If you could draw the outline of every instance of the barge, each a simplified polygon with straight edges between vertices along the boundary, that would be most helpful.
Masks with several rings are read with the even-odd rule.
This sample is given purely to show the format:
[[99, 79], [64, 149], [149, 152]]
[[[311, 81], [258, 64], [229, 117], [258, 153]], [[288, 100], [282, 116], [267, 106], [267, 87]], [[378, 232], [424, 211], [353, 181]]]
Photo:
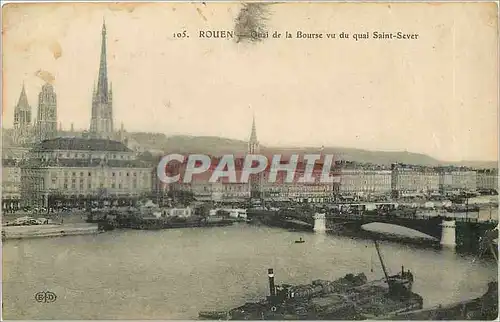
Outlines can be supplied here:
[[126, 229], [153, 230], [185, 228], [208, 227], [219, 227], [232, 225], [236, 220], [222, 218], [211, 216], [206, 217], [188, 214], [190, 215], [186, 217], [172, 216], [165, 216], [166, 212], [150, 212], [136, 211], [131, 209], [124, 211], [115, 210], [96, 212], [89, 212], [86, 221], [89, 223], [97, 223], [100, 229], [105, 231], [112, 230], [117, 228]]
[[181, 228], [213, 227], [220, 227], [232, 225], [234, 221], [228, 220], [209, 221], [199, 220], [187, 220], [183, 221], [169, 220], [153, 218], [142, 218], [135, 220], [131, 221], [129, 229], [130, 228], [134, 229], [147, 230], [172, 229]]
[[361, 320], [372, 319], [422, 309], [423, 305], [423, 298], [418, 294], [412, 292], [414, 278], [413, 274], [402, 267], [401, 272], [394, 275], [388, 275], [376, 240], [375, 245], [386, 278], [369, 282], [363, 273], [357, 275], [349, 274], [344, 277], [334, 281], [315, 280], [311, 284], [294, 286], [286, 284], [275, 286], [273, 269], [268, 270], [270, 296], [258, 302], [247, 303], [242, 306], [226, 311], [203, 311], [198, 313], [201, 319], [250, 320]]

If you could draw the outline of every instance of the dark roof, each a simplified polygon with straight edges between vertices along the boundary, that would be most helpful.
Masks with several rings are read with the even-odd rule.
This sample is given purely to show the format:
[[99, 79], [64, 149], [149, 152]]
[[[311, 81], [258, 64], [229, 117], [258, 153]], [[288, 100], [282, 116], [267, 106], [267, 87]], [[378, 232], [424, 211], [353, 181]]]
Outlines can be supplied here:
[[117, 141], [103, 139], [73, 138], [62, 137], [53, 139], [46, 140], [38, 144], [34, 149], [38, 151], [49, 150], [72, 150], [95, 151], [103, 151], [126, 152], [133, 152], [122, 143]]

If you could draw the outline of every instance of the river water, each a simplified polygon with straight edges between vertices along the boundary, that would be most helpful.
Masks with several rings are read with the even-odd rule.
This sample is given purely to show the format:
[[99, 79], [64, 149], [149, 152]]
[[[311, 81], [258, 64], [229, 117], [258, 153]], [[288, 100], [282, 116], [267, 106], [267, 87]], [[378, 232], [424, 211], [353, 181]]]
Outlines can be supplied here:
[[[3, 244], [3, 319], [196, 319], [199, 310], [228, 309], [250, 300], [260, 299], [268, 295], [267, 268], [274, 268], [276, 283], [306, 283], [316, 279], [336, 279], [348, 273], [365, 273], [369, 280], [384, 277], [372, 242], [343, 237], [292, 232], [282, 229], [240, 224], [228, 227], [148, 231], [120, 230], [97, 235], [25, 240], [9, 240]], [[414, 291], [424, 296], [424, 306], [449, 303], [482, 295], [487, 290], [487, 282], [497, 278], [497, 264], [491, 261], [462, 256], [452, 251], [421, 249], [394, 243], [381, 243], [381, 248], [387, 267], [395, 274], [403, 264], [415, 274]], [[39, 291], [52, 291], [58, 296], [54, 303], [38, 303], [33, 296]], [[307, 241], [302, 244], [293, 244], [301, 236]]]

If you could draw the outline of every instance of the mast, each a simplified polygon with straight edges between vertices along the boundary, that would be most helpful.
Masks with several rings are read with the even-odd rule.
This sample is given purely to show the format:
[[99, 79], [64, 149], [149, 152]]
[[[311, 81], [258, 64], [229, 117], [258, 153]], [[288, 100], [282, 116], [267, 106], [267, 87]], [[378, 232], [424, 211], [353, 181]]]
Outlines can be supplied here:
[[389, 277], [383, 260], [382, 257], [377, 240], [374, 239], [374, 241], [377, 252], [382, 268], [388, 284], [389, 284]]

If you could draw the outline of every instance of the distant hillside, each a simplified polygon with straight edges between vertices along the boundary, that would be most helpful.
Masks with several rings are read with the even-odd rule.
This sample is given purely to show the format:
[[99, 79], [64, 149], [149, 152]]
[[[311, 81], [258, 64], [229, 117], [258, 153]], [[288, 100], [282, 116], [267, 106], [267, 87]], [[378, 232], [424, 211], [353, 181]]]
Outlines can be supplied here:
[[168, 137], [163, 134], [135, 133], [131, 133], [128, 135], [140, 145], [147, 150], [160, 150], [171, 153], [194, 153], [218, 155], [234, 153], [236, 154], [240, 153], [243, 154], [247, 151], [247, 142], [243, 141], [217, 137], [203, 136], [199, 136], [177, 135]]
[[[170, 153], [197, 153], [215, 155], [229, 154], [244, 155], [247, 150], [247, 142], [245, 141], [218, 137], [206, 136], [196, 136], [180, 135], [168, 136], [161, 134], [131, 133], [130, 136], [147, 149], [161, 150]], [[424, 154], [405, 152], [396, 152], [372, 151], [352, 148], [334, 147], [325, 147], [323, 153], [335, 155], [337, 159], [378, 164], [389, 164], [397, 162], [409, 164], [434, 166], [451, 164], [450, 165], [470, 166], [478, 168], [487, 168], [498, 167], [497, 162], [479, 162], [472, 161], [456, 163], [452, 163], [438, 160]], [[290, 147], [291, 148], [261, 146], [261, 153], [270, 154], [313, 153], [319, 153], [319, 148], [312, 148]]]
[[[247, 150], [247, 143], [246, 141], [210, 136], [200, 136], [178, 135], [170, 136], [160, 133], [133, 132], [126, 135], [137, 143], [141, 147], [149, 151], [163, 151], [166, 153], [195, 153], [215, 155], [229, 154], [244, 155]], [[378, 164], [390, 164], [395, 162], [399, 162], [409, 164], [434, 166], [441, 165], [449, 165], [466, 166], [476, 168], [497, 168], [499, 164], [495, 161], [477, 161], [447, 162], [438, 160], [424, 154], [405, 152], [395, 152], [373, 151], [352, 148], [336, 147], [325, 147], [323, 153], [335, 155], [336, 159]], [[268, 154], [315, 153], [319, 153], [319, 148], [312, 148], [290, 147], [291, 148], [261, 146], [261, 153]], [[11, 129], [2, 129], [2, 147], [6, 148], [13, 145]]]

